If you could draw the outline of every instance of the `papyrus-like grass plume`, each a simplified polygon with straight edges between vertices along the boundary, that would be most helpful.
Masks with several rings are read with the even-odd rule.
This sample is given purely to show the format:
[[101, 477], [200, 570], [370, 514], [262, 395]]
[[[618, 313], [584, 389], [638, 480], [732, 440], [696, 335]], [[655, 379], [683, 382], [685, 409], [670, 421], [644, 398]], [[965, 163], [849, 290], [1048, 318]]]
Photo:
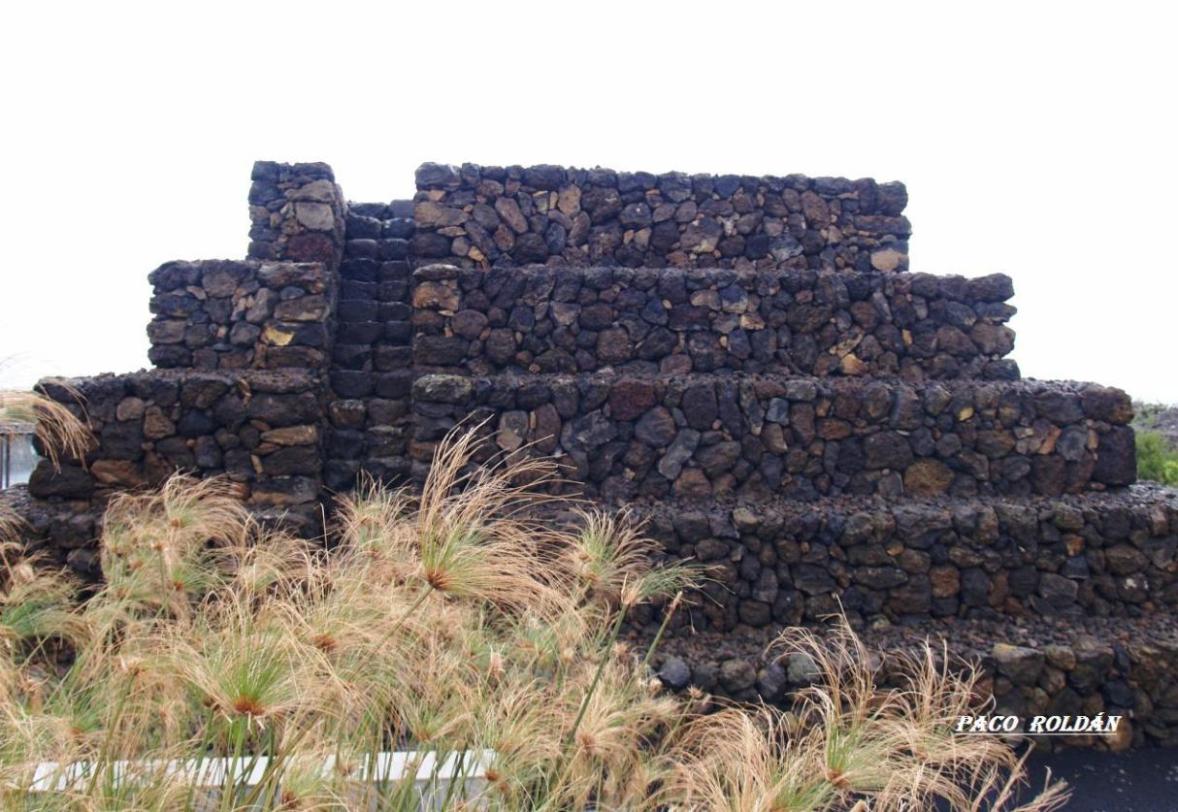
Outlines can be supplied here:
[[[631, 519], [558, 503], [543, 488], [558, 472], [552, 461], [521, 455], [477, 466], [478, 434], [468, 431], [446, 438], [422, 493], [389, 490], [370, 480], [339, 504], [330, 544], [316, 545], [265, 530], [254, 522], [226, 483], [175, 476], [158, 491], [121, 496], [112, 503], [104, 523], [102, 589], [83, 598], [70, 578], [7, 558], [0, 593], [0, 798], [6, 808], [132, 809], [191, 808], [204, 797], [191, 781], [158, 766], [233, 755], [246, 767], [224, 775], [212, 809], [417, 809], [413, 783], [378, 774], [377, 753], [403, 749], [446, 756], [491, 750], [484, 781], [470, 798], [456, 782], [435, 798], [441, 808], [516, 810], [844, 809], [862, 800], [871, 809], [898, 809], [902, 795], [917, 804], [940, 797], [957, 809], [971, 809], [971, 790], [997, 792], [1022, 767], [1003, 745], [947, 741], [940, 724], [967, 701], [968, 680], [915, 660], [908, 691], [886, 693], [855, 665], [862, 653], [849, 629], [826, 642], [804, 636], [785, 642], [812, 652], [824, 675], [793, 714], [732, 708], [701, 718], [702, 702], [665, 695], [647, 667], [649, 652], [621, 644], [619, 631], [633, 606], [658, 599], [670, 613], [697, 573], [682, 567], [651, 568], [654, 546]], [[32, 793], [32, 773], [42, 761], [93, 768], [59, 793]], [[258, 784], [244, 779], [259, 758], [268, 759]], [[116, 764], [136, 763], [135, 780], [119, 779]]]
[[946, 652], [925, 643], [916, 650], [891, 653], [891, 687], [883, 686], [879, 673], [881, 662], [863, 644], [844, 619], [820, 631], [801, 628], [786, 629], [771, 650], [808, 655], [816, 669], [814, 682], [798, 694], [791, 710], [727, 708], [689, 723], [679, 743], [666, 793], [691, 808], [793, 812], [848, 809], [896, 812], [917, 809], [1045, 811], [1062, 808], [1068, 796], [1062, 783], [1049, 783], [1041, 793], [1027, 792], [1024, 763], [1008, 745], [996, 738], [955, 735], [952, 728], [960, 716], [976, 710], [979, 673], [966, 663], [952, 663]]
[[[13, 435], [31, 425], [40, 443], [42, 452], [56, 468], [63, 458], [83, 460], [86, 454], [94, 445], [94, 438], [89, 426], [64, 404], [36, 392], [0, 390], [0, 435]], [[76, 405], [81, 408], [83, 401], [79, 394], [72, 392]]]

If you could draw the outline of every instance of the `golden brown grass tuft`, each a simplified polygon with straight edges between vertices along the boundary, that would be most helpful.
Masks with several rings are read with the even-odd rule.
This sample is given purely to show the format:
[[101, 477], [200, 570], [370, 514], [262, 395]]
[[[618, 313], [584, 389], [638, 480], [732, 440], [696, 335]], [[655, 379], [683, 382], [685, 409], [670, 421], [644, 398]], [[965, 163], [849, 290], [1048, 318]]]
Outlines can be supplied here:
[[[0, 434], [13, 434], [27, 426], [33, 426], [43, 452], [55, 468], [59, 468], [62, 458], [83, 461], [87, 452], [94, 447], [95, 441], [89, 426], [64, 404], [35, 392], [13, 391], [0, 391]], [[78, 407], [82, 408], [83, 400], [80, 394], [67, 388]]]
[[22, 517], [11, 506], [0, 500], [0, 562], [7, 568], [10, 561], [20, 557], [25, 546], [20, 542], [21, 534], [25, 527]]
[[960, 716], [976, 713], [978, 672], [967, 663], [952, 663], [946, 652], [924, 644], [918, 651], [892, 653], [894, 688], [879, 684], [880, 659], [868, 650], [843, 618], [820, 633], [803, 627], [786, 630], [773, 646], [779, 651], [811, 658], [816, 674], [815, 682], [799, 693], [790, 712], [763, 707], [753, 714], [746, 709], [729, 708], [689, 724], [675, 758], [674, 779], [667, 785], [670, 794], [702, 809], [755, 810], [839, 810], [855, 808], [883, 812], [919, 809], [1044, 811], [1062, 808], [1068, 796], [1062, 783], [1051, 784], [1030, 800], [1015, 806], [1015, 790], [1025, 783], [1025, 761], [999, 738], [955, 735], [952, 728]]
[[[336, 545], [327, 551], [259, 528], [225, 483], [176, 476], [156, 492], [121, 496], [109, 506], [102, 543], [103, 589], [82, 601], [70, 579], [16, 562], [6, 565], [0, 604], [0, 798], [5, 808], [193, 808], [201, 798], [195, 787], [157, 765], [215, 755], [271, 759], [257, 786], [229, 773], [210, 809], [420, 809], [415, 784], [376, 774], [373, 754], [393, 750], [430, 751], [439, 757], [491, 750], [484, 782], [433, 787], [436, 809], [844, 810], [860, 800], [881, 811], [938, 799], [964, 810], [977, 791], [999, 793], [1022, 766], [1002, 745], [952, 741], [940, 724], [967, 701], [969, 679], [942, 669], [940, 661], [914, 661], [907, 691], [882, 691], [865, 668], [868, 658], [848, 628], [824, 642], [800, 632], [783, 643], [814, 656], [824, 676], [794, 712], [732, 708], [700, 717], [706, 698], [666, 696], [646, 666], [649, 654], [618, 642], [625, 616], [639, 602], [670, 599], [669, 614], [696, 574], [681, 567], [651, 568], [652, 546], [630, 518], [580, 510], [541, 491], [557, 474], [551, 461], [515, 456], [478, 467], [475, 431], [448, 437], [422, 494], [386, 490], [370, 480], [339, 504]], [[30, 791], [33, 770], [38, 762], [91, 765], [88, 777], [57, 796]], [[137, 760], [137, 779], [117, 778], [118, 760]], [[554, 522], [553, 506], [573, 519]]]

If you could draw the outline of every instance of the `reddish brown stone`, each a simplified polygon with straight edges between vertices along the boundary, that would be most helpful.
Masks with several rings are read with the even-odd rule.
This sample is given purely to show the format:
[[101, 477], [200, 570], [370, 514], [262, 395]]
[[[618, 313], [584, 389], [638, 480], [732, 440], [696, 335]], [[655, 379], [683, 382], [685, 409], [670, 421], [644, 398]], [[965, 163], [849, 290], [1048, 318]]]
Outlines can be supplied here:
[[284, 254], [285, 259], [302, 262], [318, 262], [329, 263], [334, 260], [337, 249], [331, 237], [325, 234], [316, 232], [305, 232], [292, 236], [286, 244]]
[[655, 389], [653, 384], [647, 381], [630, 379], [617, 382], [611, 389], [609, 401], [613, 418], [620, 420], [632, 420], [640, 416], [654, 405], [656, 401]]

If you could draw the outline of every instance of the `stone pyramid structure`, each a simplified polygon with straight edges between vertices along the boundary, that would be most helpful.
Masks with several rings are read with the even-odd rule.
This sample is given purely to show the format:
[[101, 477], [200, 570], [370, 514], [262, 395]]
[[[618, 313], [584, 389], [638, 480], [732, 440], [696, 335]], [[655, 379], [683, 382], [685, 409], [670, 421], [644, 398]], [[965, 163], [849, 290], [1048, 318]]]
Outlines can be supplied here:
[[[641, 515], [668, 557], [704, 562], [713, 578], [675, 617], [658, 665], [664, 682], [749, 699], [783, 701], [808, 678], [807, 662], [768, 656], [763, 648], [783, 625], [817, 623], [842, 610], [881, 651], [931, 636], [982, 667], [1000, 713], [1118, 714], [1126, 719], [1116, 738], [1072, 737], [1068, 744], [1178, 744], [1178, 499], [1172, 491], [1136, 484], [1131, 400], [1121, 391], [1092, 384], [1023, 380], [1012, 358], [1013, 282], [1002, 274], [970, 279], [909, 272], [905, 187], [866, 179], [629, 173], [556, 167], [421, 166], [413, 201], [347, 203], [327, 165], [259, 163], [254, 167], [248, 259], [166, 263], [152, 273], [151, 371], [41, 384], [46, 393], [85, 412], [101, 442], [87, 461], [35, 473], [23, 507], [46, 550], [84, 573], [98, 574], [92, 541], [108, 494], [156, 482], [176, 468], [228, 476], [262, 518], [322, 533], [322, 504], [365, 472], [394, 483], [420, 481], [442, 436], [460, 421], [484, 422], [486, 451], [555, 454], [588, 498]], [[660, 619], [655, 609], [634, 621], [633, 637], [647, 636]]]

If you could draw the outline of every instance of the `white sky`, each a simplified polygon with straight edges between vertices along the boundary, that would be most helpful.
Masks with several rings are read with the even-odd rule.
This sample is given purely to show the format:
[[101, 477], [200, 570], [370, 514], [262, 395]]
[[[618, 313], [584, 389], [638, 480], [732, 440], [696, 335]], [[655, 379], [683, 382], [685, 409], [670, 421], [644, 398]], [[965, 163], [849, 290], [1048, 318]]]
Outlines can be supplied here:
[[1016, 356], [1026, 376], [1093, 380], [1121, 386], [1138, 398], [1177, 402], [1178, 264], [1171, 242], [1178, 226], [1177, 15], [1159, 3], [929, 3], [549, 2], [537, 3], [298, 3], [6, 4], [0, 14], [0, 137], [5, 141], [0, 210], [5, 256], [0, 279], [0, 386], [28, 385], [42, 375], [129, 371], [146, 366], [147, 273], [165, 260], [245, 256], [248, 226], [246, 198], [253, 159], [327, 161], [351, 200], [385, 200], [409, 195], [420, 162], [551, 163], [630, 170], [861, 176], [903, 180], [909, 188], [913, 270], [976, 275], [1002, 270], [1016, 280]]

